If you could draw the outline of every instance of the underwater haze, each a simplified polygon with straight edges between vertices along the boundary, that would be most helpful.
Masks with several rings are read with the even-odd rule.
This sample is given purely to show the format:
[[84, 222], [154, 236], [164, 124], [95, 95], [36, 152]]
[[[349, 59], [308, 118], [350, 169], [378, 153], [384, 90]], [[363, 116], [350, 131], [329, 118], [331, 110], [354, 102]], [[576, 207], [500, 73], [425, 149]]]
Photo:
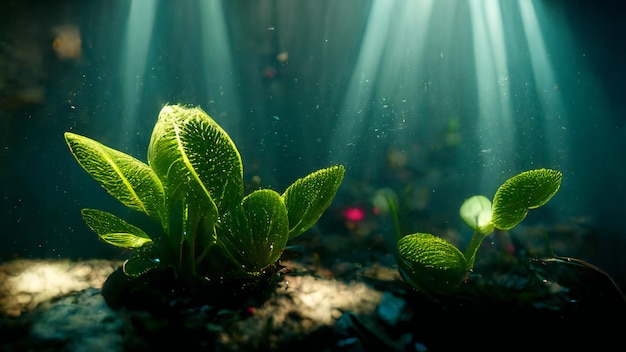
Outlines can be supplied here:
[[407, 231], [441, 232], [445, 229], [471, 235], [457, 214], [462, 201], [476, 193], [492, 197], [497, 187], [512, 175], [533, 168], [554, 168], [564, 173], [560, 192], [536, 214], [529, 214], [528, 223], [547, 227], [570, 226], [592, 235], [582, 242], [589, 259], [619, 277], [626, 270], [624, 229], [626, 189], [626, 91], [626, 13], [617, 1], [554, 0], [420, 0], [290, 1], [286, 0], [170, 1], [3, 1], [0, 5], [0, 212], [0, 262], [16, 258], [124, 258], [127, 254], [100, 241], [81, 219], [81, 208], [98, 208], [114, 213], [141, 227], [150, 220], [116, 202], [78, 165], [62, 137], [67, 130], [84, 135], [145, 161], [148, 143], [160, 109], [167, 103], [202, 107], [232, 138], [242, 156], [247, 187], [271, 188], [281, 192], [300, 176], [334, 164], [344, 164], [347, 172], [335, 200], [314, 231], [353, 234], [341, 220], [347, 209], [361, 208], [369, 217], [381, 216], [376, 196], [386, 191], [401, 200]]

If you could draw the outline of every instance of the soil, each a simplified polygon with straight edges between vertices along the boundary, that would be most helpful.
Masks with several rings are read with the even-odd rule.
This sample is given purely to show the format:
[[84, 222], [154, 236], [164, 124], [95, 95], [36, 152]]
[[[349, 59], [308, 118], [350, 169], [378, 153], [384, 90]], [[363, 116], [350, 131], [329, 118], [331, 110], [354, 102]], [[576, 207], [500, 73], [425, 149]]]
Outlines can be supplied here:
[[347, 236], [314, 233], [285, 250], [280, 270], [273, 276], [268, 290], [221, 296], [209, 291], [186, 291], [178, 288], [156, 289], [152, 286], [112, 293], [106, 291], [107, 285], [119, 275], [120, 261], [102, 260], [40, 260], [18, 259], [0, 265], [0, 336], [2, 351], [152, 351], [175, 345], [191, 350], [232, 351], [283, 351], [297, 349], [320, 351], [441, 351], [459, 347], [483, 350], [511, 350], [587, 347], [593, 350], [616, 349], [624, 344], [626, 301], [620, 287], [624, 285], [586, 262], [564, 257], [532, 258], [523, 250], [508, 251], [500, 246], [487, 244], [481, 251], [473, 272], [453, 295], [430, 297], [407, 286], [398, 273], [393, 256], [388, 251], [383, 240], [374, 234]]

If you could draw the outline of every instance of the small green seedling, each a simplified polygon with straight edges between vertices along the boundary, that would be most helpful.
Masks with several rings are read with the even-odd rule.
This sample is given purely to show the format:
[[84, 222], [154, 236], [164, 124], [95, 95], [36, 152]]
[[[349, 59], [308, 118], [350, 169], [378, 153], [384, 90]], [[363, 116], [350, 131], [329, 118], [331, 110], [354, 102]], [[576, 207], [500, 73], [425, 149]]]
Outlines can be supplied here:
[[550, 169], [537, 169], [523, 172], [509, 179], [498, 188], [492, 202], [486, 197], [479, 195], [467, 199], [460, 208], [460, 215], [464, 222], [475, 231], [465, 253], [443, 239], [428, 233], [415, 233], [401, 237], [397, 243], [399, 270], [406, 282], [419, 290], [436, 294], [446, 294], [455, 290], [473, 268], [476, 254], [483, 240], [496, 229], [505, 230], [512, 229], [524, 219], [530, 209], [538, 208], [550, 200], [559, 189], [562, 179], [562, 172]]
[[86, 137], [67, 131], [64, 136], [71, 151], [79, 163], [107, 192], [129, 208], [142, 212], [160, 224], [163, 233], [149, 234], [113, 214], [101, 210], [85, 209], [81, 211], [84, 221], [103, 241], [118, 247], [132, 249], [133, 255], [123, 264], [123, 272], [130, 277], [136, 277], [157, 268], [173, 268], [177, 278], [191, 282], [195, 280], [223, 280], [230, 277], [239, 279], [254, 278], [276, 267], [288, 240], [299, 236], [316, 223], [333, 199], [343, 179], [344, 166], [335, 166], [319, 170], [295, 181], [282, 194], [270, 189], [258, 189], [244, 196], [243, 168], [240, 154], [226, 132], [200, 108], [189, 108], [178, 105], [166, 105], [161, 110], [151, 136], [147, 156], [148, 164]]

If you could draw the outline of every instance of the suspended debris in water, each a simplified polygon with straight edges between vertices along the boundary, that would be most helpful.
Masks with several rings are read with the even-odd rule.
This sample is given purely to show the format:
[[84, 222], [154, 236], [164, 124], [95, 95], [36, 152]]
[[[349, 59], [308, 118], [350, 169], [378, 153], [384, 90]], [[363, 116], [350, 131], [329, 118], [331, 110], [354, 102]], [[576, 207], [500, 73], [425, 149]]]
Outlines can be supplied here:
[[63, 26], [54, 27], [53, 29], [54, 38], [52, 46], [57, 56], [61, 59], [77, 59], [81, 57], [82, 51], [82, 42], [78, 26], [68, 25], [61, 25]]

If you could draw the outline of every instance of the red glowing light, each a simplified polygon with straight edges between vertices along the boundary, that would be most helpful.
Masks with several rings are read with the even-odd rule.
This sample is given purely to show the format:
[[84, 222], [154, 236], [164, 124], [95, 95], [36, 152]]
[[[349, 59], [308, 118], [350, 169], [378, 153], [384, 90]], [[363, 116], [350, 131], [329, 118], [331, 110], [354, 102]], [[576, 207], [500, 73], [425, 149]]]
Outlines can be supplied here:
[[365, 216], [365, 212], [362, 208], [354, 207], [349, 207], [345, 209], [344, 209], [342, 213], [346, 220], [354, 222], [359, 222], [363, 220]]

